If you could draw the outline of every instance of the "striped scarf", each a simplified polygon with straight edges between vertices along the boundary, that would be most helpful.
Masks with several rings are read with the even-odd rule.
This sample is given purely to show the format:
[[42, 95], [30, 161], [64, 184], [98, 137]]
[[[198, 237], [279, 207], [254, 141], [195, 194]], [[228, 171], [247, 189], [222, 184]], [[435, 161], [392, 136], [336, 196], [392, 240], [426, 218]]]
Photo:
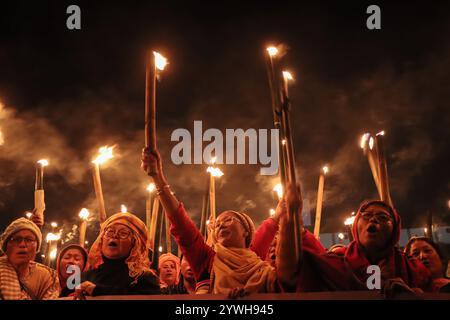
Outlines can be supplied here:
[[31, 297], [23, 290], [21, 288], [17, 273], [13, 267], [8, 261], [6, 256], [2, 256], [4, 257], [0, 257], [0, 295], [1, 299], [8, 300], [31, 300]]

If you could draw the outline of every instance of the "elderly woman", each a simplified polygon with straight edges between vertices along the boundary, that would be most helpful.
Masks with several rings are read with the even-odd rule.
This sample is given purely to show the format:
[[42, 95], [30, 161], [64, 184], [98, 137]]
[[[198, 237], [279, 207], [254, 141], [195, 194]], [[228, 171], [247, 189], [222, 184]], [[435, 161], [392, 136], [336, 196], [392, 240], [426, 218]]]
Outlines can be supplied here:
[[158, 278], [153, 271], [149, 268], [150, 264], [148, 256], [147, 229], [144, 223], [134, 215], [130, 213], [117, 213], [108, 218], [102, 225], [99, 236], [93, 244], [90, 250], [88, 258], [89, 266], [89, 270], [82, 275], [82, 283], [75, 293], [75, 298], [81, 298], [86, 295], [94, 296], [107, 295], [138, 295], [159, 294], [160, 290]]
[[[369, 290], [367, 281], [373, 272], [368, 272], [368, 266], [375, 265], [380, 268], [380, 279], [381, 287], [388, 293], [396, 292], [396, 290], [414, 292], [412, 288], [426, 288], [430, 280], [429, 273], [420, 262], [414, 259], [410, 260], [396, 247], [399, 240], [400, 230], [400, 217], [393, 208], [384, 202], [377, 200], [364, 202], [360, 207], [355, 218], [352, 231], [354, 240], [346, 247], [332, 253], [318, 253], [311, 250], [311, 242], [316, 240], [309, 238], [304, 240], [303, 247], [303, 254], [300, 261], [296, 261], [293, 246], [293, 229], [288, 217], [284, 217], [280, 223], [280, 236], [278, 240], [280, 244], [277, 255], [277, 273], [279, 282], [286, 291], [323, 291], [346, 290]], [[288, 207], [301, 208], [302, 204], [301, 196], [295, 187], [290, 186], [287, 191], [287, 199]]]
[[73, 294], [75, 290], [68, 288], [67, 281], [72, 274], [72, 272], [68, 273], [69, 266], [78, 266], [81, 273], [87, 270], [87, 264], [88, 254], [86, 250], [81, 246], [77, 244], [69, 244], [62, 249], [58, 255], [57, 260], [56, 268], [58, 273], [60, 284], [61, 291], [59, 297], [66, 297]]
[[37, 253], [40, 249], [42, 241], [42, 235], [40, 230], [36, 224], [25, 218], [19, 218], [11, 223], [0, 237], [0, 246], [5, 255], [0, 258], [0, 298], [7, 300], [45, 300], [58, 298], [59, 291], [58, 278], [55, 271], [43, 265], [33, 261]]
[[436, 292], [450, 292], [450, 280], [444, 276], [445, 272], [445, 265], [443, 257], [437, 245], [430, 239], [426, 237], [413, 237], [408, 242], [404, 250], [405, 254], [412, 258], [420, 260], [426, 268], [430, 271], [432, 280], [431, 291]]
[[[227, 294], [231, 297], [236, 297], [240, 295], [257, 292], [275, 292], [275, 269], [262, 259], [250, 248], [255, 229], [253, 222], [249, 216], [244, 213], [229, 210], [219, 214], [214, 224], [214, 231], [212, 232], [213, 246], [207, 245], [203, 237], [187, 214], [183, 206], [172, 193], [163, 173], [161, 159], [158, 151], [151, 152], [144, 148], [142, 158], [142, 167], [153, 179], [163, 207], [171, 224], [171, 232], [178, 244], [184, 256], [189, 263], [197, 279], [210, 278], [209, 292], [217, 294]], [[264, 253], [264, 258], [272, 240], [273, 236], [267, 242], [267, 246]]]

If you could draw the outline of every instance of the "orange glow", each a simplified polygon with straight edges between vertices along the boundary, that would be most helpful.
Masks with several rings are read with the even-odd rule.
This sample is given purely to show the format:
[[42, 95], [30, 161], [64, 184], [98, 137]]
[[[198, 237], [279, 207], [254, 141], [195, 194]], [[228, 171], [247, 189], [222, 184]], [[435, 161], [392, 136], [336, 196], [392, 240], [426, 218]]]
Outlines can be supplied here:
[[366, 133], [362, 135], [360, 143], [360, 147], [363, 149], [365, 148], [366, 144], [369, 139], [370, 135], [369, 133]]
[[280, 183], [276, 185], [275, 186], [273, 189], [277, 194], [279, 199], [281, 199], [283, 196], [283, 189], [281, 183]]
[[82, 208], [79, 214], [80, 219], [85, 220], [87, 220], [90, 214], [88, 210], [89, 209], [83, 208]]
[[127, 213], [127, 207], [126, 206], [122, 204], [121, 207], [121, 212], [123, 213]]
[[211, 174], [214, 177], [220, 177], [224, 175], [224, 174], [220, 169], [215, 167], [210, 166], [207, 168], [207, 172]]
[[155, 58], [155, 65], [158, 70], [164, 70], [166, 66], [168, 63], [167, 59], [163, 56], [157, 52], [154, 51], [153, 53]]
[[327, 174], [329, 170], [328, 166], [324, 166], [322, 169], [324, 174]]
[[150, 193], [152, 193], [155, 189], [156, 188], [154, 183], [150, 183], [147, 187], [146, 190]]
[[48, 166], [49, 163], [47, 159], [42, 159], [36, 162], [40, 164], [41, 164], [42, 167]]
[[271, 47], [266, 48], [267, 51], [270, 56], [273, 57], [277, 55], [278, 53], [278, 49], [275, 47], [271, 46]]
[[112, 158], [113, 158], [113, 150], [114, 146], [110, 147], [106, 146], [102, 146], [104, 147], [99, 148], [99, 153], [98, 155], [92, 162], [98, 165], [105, 163], [108, 160]]
[[285, 81], [290, 81], [294, 80], [294, 79], [291, 73], [287, 71], [283, 71], [282, 73], [283, 75], [283, 79], [284, 77]]

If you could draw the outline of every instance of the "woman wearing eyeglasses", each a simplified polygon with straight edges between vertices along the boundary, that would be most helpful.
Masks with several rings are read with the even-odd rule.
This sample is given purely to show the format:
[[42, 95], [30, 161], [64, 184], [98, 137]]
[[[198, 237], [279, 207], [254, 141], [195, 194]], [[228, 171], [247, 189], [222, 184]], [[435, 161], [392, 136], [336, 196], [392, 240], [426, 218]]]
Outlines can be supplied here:
[[[189, 263], [197, 280], [198, 292], [220, 294], [227, 294], [233, 298], [246, 294], [260, 292], [275, 292], [275, 269], [263, 260], [250, 248], [255, 229], [253, 222], [249, 216], [244, 213], [229, 210], [218, 215], [211, 234], [213, 241], [212, 247], [206, 244], [203, 237], [185, 211], [184, 207], [172, 193], [163, 173], [161, 159], [158, 151], [152, 152], [144, 148], [142, 156], [142, 168], [153, 178], [162, 205], [171, 224], [171, 232], [181, 249], [184, 256]], [[276, 231], [267, 242], [266, 249], [261, 251], [266, 253]]]
[[436, 243], [433, 242], [430, 238], [424, 237], [413, 237], [408, 242], [404, 250], [405, 254], [413, 258], [420, 260], [429, 271], [430, 271], [432, 279], [432, 286], [431, 291], [436, 292], [450, 292], [450, 279], [445, 277], [445, 271], [446, 265], [444, 262], [444, 258]]
[[56, 271], [34, 261], [36, 254], [40, 249], [42, 241], [42, 235], [37, 225], [31, 221], [25, 218], [19, 218], [11, 223], [0, 237], [1, 250], [6, 254], [0, 258], [0, 299], [11, 300], [41, 300], [54, 299], [58, 298], [59, 292], [59, 286]]
[[[382, 289], [387, 296], [400, 291], [413, 293], [421, 291], [416, 288], [426, 288], [430, 280], [429, 273], [422, 264], [417, 261], [408, 259], [397, 247], [401, 229], [399, 216], [393, 208], [384, 202], [377, 200], [363, 202], [356, 215], [352, 230], [354, 240], [346, 248], [340, 248], [339, 253], [324, 253], [318, 254], [310, 249], [307, 243], [303, 243], [303, 254], [300, 262], [295, 260], [292, 224], [286, 215], [280, 220], [280, 236], [278, 240], [280, 242], [279, 261], [277, 270], [278, 278], [284, 290], [289, 291], [337, 291]], [[291, 186], [287, 191], [287, 200], [288, 206], [295, 203], [301, 203], [301, 198], [296, 189]]]
[[137, 295], [160, 294], [159, 281], [154, 271], [149, 268], [150, 264], [148, 256], [147, 229], [144, 223], [134, 215], [130, 213], [117, 213], [107, 219], [101, 226], [100, 234], [91, 247], [88, 258], [89, 266], [89, 270], [82, 275], [82, 282], [79, 289], [75, 290], [75, 298], [82, 298], [87, 295], [90, 296], [113, 295]]

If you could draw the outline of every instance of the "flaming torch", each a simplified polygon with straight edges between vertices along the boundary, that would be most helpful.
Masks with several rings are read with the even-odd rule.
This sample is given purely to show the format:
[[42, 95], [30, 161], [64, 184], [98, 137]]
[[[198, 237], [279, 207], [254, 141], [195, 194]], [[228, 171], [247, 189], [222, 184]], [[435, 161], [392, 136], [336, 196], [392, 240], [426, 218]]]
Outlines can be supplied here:
[[82, 208], [79, 214], [80, 222], [80, 227], [79, 242], [80, 246], [84, 247], [85, 246], [85, 242], [87, 227], [87, 221], [89, 217], [90, 214], [87, 208]]
[[163, 71], [165, 67], [168, 63], [166, 58], [157, 52], [153, 51], [150, 56], [147, 60], [146, 69], [146, 76], [145, 99], [145, 146], [152, 151], [156, 149], [156, 82], [158, 71]]
[[36, 168], [35, 192], [34, 194], [35, 210], [36, 214], [43, 223], [44, 221], [45, 202], [44, 191], [44, 166], [48, 166], [49, 162], [45, 159], [40, 159], [42, 160], [37, 161]]
[[99, 209], [99, 215], [100, 223], [103, 223], [106, 219], [106, 213], [103, 195], [101, 183], [100, 172], [100, 165], [105, 163], [109, 159], [113, 158], [113, 147], [104, 146], [99, 149], [99, 155], [91, 162], [94, 164], [93, 169], [93, 177], [94, 187]]
[[283, 187], [281, 183], [277, 183], [273, 189], [274, 193], [275, 191], [279, 200], [283, 197]]
[[374, 148], [374, 140], [369, 133], [366, 133], [362, 135], [360, 145], [363, 150], [364, 155], [366, 155], [368, 160], [369, 166], [371, 170], [375, 185], [380, 196], [381, 197], [380, 183], [379, 179], [379, 175], [376, 157], [377, 157]]
[[[293, 80], [291, 73], [283, 70], [282, 75], [283, 80], [282, 93], [283, 100], [282, 109], [281, 125], [284, 131], [286, 143], [285, 147], [286, 151], [285, 151], [287, 162], [287, 178], [288, 182], [297, 187], [297, 183], [295, 167], [295, 157], [290, 119], [290, 101], [288, 92], [289, 82]], [[303, 228], [303, 224], [302, 220], [299, 216], [300, 212], [289, 212], [294, 223], [295, 251], [297, 260], [300, 259], [301, 253], [301, 237], [300, 233]]]
[[347, 229], [347, 231], [349, 235], [349, 240], [352, 241], [353, 239], [352, 232], [352, 228], [356, 215], [355, 217], [355, 212], [352, 212], [350, 217], [345, 219], [344, 224]]
[[[220, 177], [224, 174], [223, 173], [219, 168], [211, 166], [209, 166], [206, 171], [210, 173], [210, 187], [209, 191], [210, 209], [210, 219], [216, 220], [216, 208], [215, 187], [215, 179]], [[211, 162], [212, 165], [214, 165], [216, 158], [214, 157]]]
[[127, 208], [123, 203], [121, 206], [121, 213], [127, 213], [128, 211], [127, 212]]
[[387, 167], [387, 165], [384, 150], [384, 136], [386, 132], [382, 131], [376, 134], [376, 149], [378, 161], [378, 170], [379, 176], [380, 192], [381, 200], [387, 203], [392, 206], [392, 200], [390, 195], [389, 186]]
[[45, 264], [48, 266], [50, 266], [52, 261], [54, 258], [52, 260], [52, 252], [55, 252], [57, 246], [57, 242], [60, 240], [61, 234], [57, 234], [50, 232], [46, 235], [47, 248], [45, 256], [46, 258]]
[[281, 112], [282, 98], [280, 94], [280, 90], [279, 79], [275, 76], [278, 74], [278, 70], [275, 65], [275, 60], [279, 55], [279, 49], [273, 46], [271, 46], [266, 48], [266, 62], [270, 91], [271, 93], [272, 109], [274, 125], [275, 129], [278, 129], [279, 135], [278, 153], [279, 167], [279, 172], [280, 178], [282, 185], [286, 185], [286, 167], [285, 163], [286, 159], [286, 151], [285, 147], [286, 143], [284, 129], [281, 122]]
[[148, 196], [146, 200], [146, 225], [149, 232], [149, 240], [151, 235], [150, 231], [151, 227], [152, 211], [152, 206], [154, 195], [155, 188], [156, 188], [154, 183], [150, 183], [147, 187], [146, 189], [148, 192]]
[[325, 176], [329, 170], [327, 166], [324, 166], [321, 173], [320, 174], [319, 178], [318, 191], [316, 209], [316, 213], [314, 230], [314, 234], [317, 239], [319, 239], [320, 232], [321, 218], [323, 200], [324, 186]]

